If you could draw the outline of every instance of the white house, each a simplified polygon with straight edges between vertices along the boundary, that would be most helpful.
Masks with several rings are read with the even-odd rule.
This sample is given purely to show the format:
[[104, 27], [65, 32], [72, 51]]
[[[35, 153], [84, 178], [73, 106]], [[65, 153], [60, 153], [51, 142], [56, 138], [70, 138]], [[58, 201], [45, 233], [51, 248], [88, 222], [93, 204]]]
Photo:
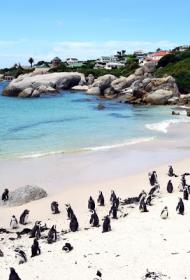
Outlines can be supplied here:
[[108, 70], [120, 68], [125, 67], [125, 64], [120, 62], [109, 62], [108, 64], [107, 62], [104, 68]]
[[67, 58], [66, 61], [67, 64], [71, 65], [77, 63], [78, 63], [78, 59], [76, 58]]

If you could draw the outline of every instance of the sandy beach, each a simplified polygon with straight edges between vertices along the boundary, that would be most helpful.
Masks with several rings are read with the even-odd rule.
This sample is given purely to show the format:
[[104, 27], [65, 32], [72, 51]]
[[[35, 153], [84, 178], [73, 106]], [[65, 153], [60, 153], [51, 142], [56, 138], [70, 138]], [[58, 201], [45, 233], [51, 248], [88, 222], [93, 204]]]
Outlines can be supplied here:
[[[24, 209], [30, 209], [29, 223], [27, 227], [32, 228], [37, 219], [47, 224], [48, 228], [56, 223], [59, 234], [59, 241], [49, 245], [45, 239], [39, 240], [42, 254], [34, 258], [30, 259], [32, 240], [27, 237], [10, 241], [9, 237], [17, 237], [14, 233], [10, 235], [1, 234], [0, 249], [5, 253], [0, 263], [1, 279], [8, 279], [9, 267], [13, 266], [22, 279], [45, 279], [51, 280], [55, 279], [94, 279], [98, 269], [102, 272], [102, 279], [136, 279], [143, 279], [147, 269], [160, 275], [160, 279], [190, 279], [188, 263], [190, 249], [189, 245], [189, 219], [190, 207], [189, 202], [185, 200], [185, 216], [178, 215], [175, 210], [178, 200], [182, 195], [179, 191], [180, 177], [172, 179], [174, 187], [174, 193], [168, 194], [166, 190], [166, 186], [169, 179], [167, 175], [168, 165], [172, 162], [175, 172], [180, 175], [185, 172], [189, 172], [190, 159], [185, 157], [185, 151], [174, 154], [172, 147], [169, 151], [167, 145], [154, 150], [150, 143], [144, 143], [143, 148], [137, 145], [130, 149], [117, 149], [110, 151], [98, 152], [75, 155], [66, 157], [60, 156], [53, 156], [48, 158], [26, 159], [13, 162], [3, 161], [1, 165], [2, 172], [0, 177], [3, 187], [16, 187], [27, 184], [37, 184], [48, 191], [48, 198], [32, 202], [22, 206], [9, 208], [3, 207], [0, 212], [1, 227], [5, 228], [10, 230], [9, 225], [10, 218], [14, 213], [18, 218]], [[140, 213], [138, 206], [120, 206], [119, 220], [111, 220], [112, 232], [102, 234], [102, 228], [90, 228], [89, 222], [90, 214], [87, 207], [88, 199], [91, 194], [96, 202], [99, 189], [104, 192], [106, 207], [96, 207], [101, 227], [103, 217], [108, 214], [110, 207], [109, 199], [111, 190], [114, 189], [117, 195], [122, 199], [138, 195], [143, 190], [150, 190], [148, 178], [148, 172], [156, 169], [161, 189], [159, 196], [153, 200], [153, 206], [148, 208], [149, 213]], [[60, 231], [69, 229], [69, 221], [67, 220], [65, 207], [65, 203], [70, 203], [78, 219], [80, 231], [73, 233], [64, 234]], [[16, 247], [22, 248], [28, 256], [27, 264], [18, 265], [13, 252]], [[58, 201], [61, 213], [57, 215], [51, 215], [50, 205], [53, 200]], [[167, 204], [169, 211], [169, 219], [163, 221], [160, 217], [160, 212]], [[74, 250], [68, 254], [61, 250], [66, 241], [73, 245]], [[20, 226], [19, 231], [24, 227]], [[166, 148], [167, 153], [163, 153]]]

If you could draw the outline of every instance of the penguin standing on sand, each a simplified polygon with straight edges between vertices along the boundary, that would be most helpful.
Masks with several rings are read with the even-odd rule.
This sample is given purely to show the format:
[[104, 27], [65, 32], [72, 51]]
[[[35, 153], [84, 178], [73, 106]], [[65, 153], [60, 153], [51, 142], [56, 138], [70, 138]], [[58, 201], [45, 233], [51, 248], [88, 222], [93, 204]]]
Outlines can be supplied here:
[[60, 213], [59, 209], [59, 205], [58, 202], [54, 201], [51, 203], [51, 210], [53, 214], [59, 214]]
[[23, 210], [25, 211], [21, 214], [19, 222], [21, 223], [19, 224], [26, 225], [28, 220], [29, 214], [29, 210], [25, 209], [27, 210]]
[[173, 191], [173, 185], [171, 181], [172, 180], [169, 180], [167, 186], [167, 191], [168, 193], [172, 193]]
[[14, 268], [11, 267], [10, 270], [9, 280], [21, 280], [21, 279], [16, 272]]
[[183, 198], [184, 200], [188, 200], [189, 196], [189, 194], [187, 186], [185, 186], [183, 190]]
[[111, 229], [110, 218], [107, 216], [104, 218], [103, 227], [102, 233], [108, 232], [112, 230]]
[[95, 203], [92, 197], [90, 196], [89, 200], [88, 201], [88, 208], [90, 211], [94, 211], [95, 209]]
[[149, 173], [149, 181], [151, 186], [154, 186], [157, 182], [157, 176], [156, 171], [151, 172], [153, 173]]
[[165, 206], [160, 215], [161, 218], [163, 219], [167, 219], [168, 217], [168, 210], [167, 206]]
[[73, 233], [74, 232], [78, 231], [78, 227], [79, 227], [78, 221], [75, 215], [73, 215], [70, 222], [70, 229]]
[[54, 227], [53, 225], [49, 231], [47, 240], [48, 242], [48, 244], [50, 244], [57, 241], [57, 234], [56, 227], [54, 224]]
[[7, 201], [9, 200], [9, 190], [7, 189], [5, 189], [2, 195], [2, 201], [6, 202]]
[[66, 204], [65, 207], [66, 205], [67, 215], [69, 220], [71, 220], [73, 215], [74, 215], [74, 212], [70, 205], [71, 204]]
[[30, 233], [30, 238], [38, 238], [38, 240], [41, 236], [40, 224], [41, 222], [40, 221], [36, 221], [35, 224]]
[[145, 191], [143, 189], [142, 191], [139, 195], [138, 197], [139, 203], [142, 197], [142, 196], [146, 195], [145, 196], [147, 195]]
[[174, 175], [173, 167], [171, 166], [169, 166], [168, 175], [169, 177], [173, 177]]
[[92, 214], [91, 215], [90, 221], [89, 222], [92, 226], [93, 227], [98, 227], [99, 225], [99, 219], [97, 214], [95, 210], [94, 210]]
[[110, 201], [111, 202], [113, 203], [116, 199], [117, 198], [115, 193], [113, 189], [111, 192]]
[[117, 219], [117, 214], [118, 208], [116, 204], [114, 203], [111, 208], [109, 212], [109, 216], [110, 215], [112, 214], [112, 218], [115, 219]]
[[34, 257], [41, 254], [41, 251], [39, 245], [38, 240], [35, 238], [33, 242], [33, 244], [31, 248], [31, 257]]
[[14, 256], [18, 259], [18, 263], [21, 264], [26, 263], [27, 262], [27, 258], [25, 252], [22, 250], [18, 248], [16, 248], [15, 251], [16, 255]]
[[169, 166], [168, 175], [170, 177], [177, 177], [179, 176], [175, 174], [172, 166], [171, 165]]
[[184, 204], [181, 197], [180, 199], [179, 197], [179, 201], [177, 205], [176, 210], [178, 213], [178, 214], [183, 215], [184, 215]]
[[102, 191], [99, 191], [99, 195], [97, 201], [99, 204], [99, 206], [104, 206], [105, 204], [104, 205], [105, 201], [104, 203], [104, 197]]
[[113, 200], [113, 205], [118, 209], [120, 202], [119, 197], [116, 197], [114, 201]]
[[15, 216], [14, 214], [11, 218], [10, 225], [11, 229], [17, 229], [18, 227], [18, 221], [16, 217]]

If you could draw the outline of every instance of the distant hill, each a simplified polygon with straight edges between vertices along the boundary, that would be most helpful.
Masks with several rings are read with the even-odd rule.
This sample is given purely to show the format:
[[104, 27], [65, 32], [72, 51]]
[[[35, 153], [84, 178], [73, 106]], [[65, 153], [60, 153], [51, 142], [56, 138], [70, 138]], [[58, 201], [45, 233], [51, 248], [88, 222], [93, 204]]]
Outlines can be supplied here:
[[165, 75], [171, 75], [176, 78], [176, 81], [179, 88], [180, 92], [185, 94], [190, 93], [190, 49], [187, 50], [183, 52], [176, 52], [169, 54], [165, 56], [159, 61], [155, 74], [156, 77], [162, 77]]

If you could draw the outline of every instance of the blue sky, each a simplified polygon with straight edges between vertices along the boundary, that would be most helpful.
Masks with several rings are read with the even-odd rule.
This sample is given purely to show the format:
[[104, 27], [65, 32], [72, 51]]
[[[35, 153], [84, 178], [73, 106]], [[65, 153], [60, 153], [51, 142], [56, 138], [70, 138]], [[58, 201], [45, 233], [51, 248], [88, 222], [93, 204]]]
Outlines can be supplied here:
[[58, 56], [63, 59], [72, 56], [80, 59], [95, 58], [101, 55], [110, 55], [121, 49], [126, 49], [128, 53], [139, 49], [148, 50], [154, 50], [158, 47], [165, 49], [169, 49], [178, 45], [190, 43], [189, 35], [190, 23], [189, 16], [190, 4], [190, 0], [162, 0], [158, 1], [150, 0], [99, 0], [91, 1], [83, 0], [79, 1], [75, 0], [71, 1], [59, 0], [34, 0], [30, 1], [22, 0], [1, 1], [0, 10], [0, 24], [1, 28], [0, 49], [0, 67], [9, 66], [16, 62], [20, 62], [26, 65], [27, 61], [30, 56], [34, 57], [35, 61], [41, 60], [51, 60], [53, 57]]

